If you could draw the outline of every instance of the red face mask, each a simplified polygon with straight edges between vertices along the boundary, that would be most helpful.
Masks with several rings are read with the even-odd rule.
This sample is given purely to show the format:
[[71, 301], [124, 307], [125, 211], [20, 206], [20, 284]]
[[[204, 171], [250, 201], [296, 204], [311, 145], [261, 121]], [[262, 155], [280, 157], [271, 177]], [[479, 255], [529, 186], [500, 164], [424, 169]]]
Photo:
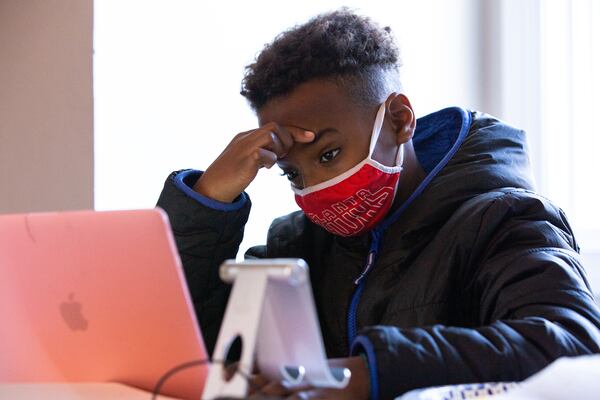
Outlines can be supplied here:
[[398, 150], [395, 166], [391, 167], [386, 166], [371, 158], [383, 124], [385, 113], [385, 102], [378, 111], [373, 128], [368, 156], [354, 167], [338, 176], [313, 186], [302, 189], [291, 188], [295, 193], [295, 199], [297, 203], [311, 221], [323, 227], [333, 234], [341, 236], [355, 236], [370, 230], [383, 219], [389, 210], [394, 200], [403, 162], [403, 145]]

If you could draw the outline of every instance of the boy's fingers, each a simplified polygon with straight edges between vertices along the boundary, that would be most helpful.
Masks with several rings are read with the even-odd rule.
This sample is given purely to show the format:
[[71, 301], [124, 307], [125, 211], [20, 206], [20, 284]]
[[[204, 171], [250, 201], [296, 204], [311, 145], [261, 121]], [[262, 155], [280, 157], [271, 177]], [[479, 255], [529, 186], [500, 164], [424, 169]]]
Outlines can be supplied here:
[[276, 163], [278, 158], [276, 154], [269, 150], [262, 148], [258, 148], [256, 155], [256, 165], [259, 169], [263, 167], [268, 169], [272, 167]]
[[287, 148], [286, 147], [280, 138], [277, 133], [272, 130], [266, 129], [261, 129], [257, 130], [248, 145], [252, 148], [257, 147], [266, 149], [271, 151], [279, 157], [284, 157], [287, 152]]
[[315, 133], [311, 131], [298, 128], [297, 128], [289, 130], [292, 132], [293, 139], [295, 142], [302, 143], [308, 143], [312, 142], [315, 138]]
[[315, 138], [315, 133], [311, 131], [301, 128], [294, 126], [286, 126], [280, 125], [274, 122], [270, 122], [262, 127], [272, 129], [276, 133], [284, 145], [286, 149], [292, 148], [294, 142], [303, 143], [308, 143], [312, 142]]
[[248, 377], [249, 389], [248, 394], [250, 395], [258, 393], [262, 393], [262, 389], [269, 381], [263, 376], [259, 374], [255, 374], [257, 375], [252, 375]]
[[[266, 149], [276, 154], [277, 158], [284, 158], [289, 150], [295, 142], [302, 143], [309, 143], [313, 141], [315, 137], [314, 132], [294, 127], [287, 128], [272, 122], [267, 124], [247, 135], [248, 140], [244, 143], [251, 148], [257, 147]], [[270, 167], [272, 164], [265, 163], [264, 165]]]
[[238, 140], [239, 140], [245, 137], [255, 131], [256, 131], [256, 129], [252, 129], [250, 130], [241, 132], [235, 135], [233, 139], [232, 138], [232, 142]]
[[274, 396], [281, 397], [287, 396], [291, 394], [291, 391], [287, 389], [282, 385], [278, 382], [270, 382], [262, 387], [259, 392], [264, 395]]
[[268, 133], [270, 137], [270, 141], [272, 148], [269, 148], [278, 156], [276, 157], [281, 158], [286, 155], [289, 148], [289, 146], [286, 146], [280, 135], [272, 131], [269, 131]]
[[283, 145], [284, 149], [286, 152], [293, 146], [294, 142], [293, 136], [291, 131], [284, 127], [276, 123], [270, 123], [266, 125], [271, 128], [273, 133], [275, 133]]
[[[275, 151], [275, 152], [280, 158], [285, 156], [287, 152], [292, 146], [295, 143], [291, 133], [285, 128], [274, 122], [270, 122], [257, 129], [257, 135], [259, 143], [259, 146], [268, 148]], [[270, 136], [264, 137], [265, 133], [270, 134]]]

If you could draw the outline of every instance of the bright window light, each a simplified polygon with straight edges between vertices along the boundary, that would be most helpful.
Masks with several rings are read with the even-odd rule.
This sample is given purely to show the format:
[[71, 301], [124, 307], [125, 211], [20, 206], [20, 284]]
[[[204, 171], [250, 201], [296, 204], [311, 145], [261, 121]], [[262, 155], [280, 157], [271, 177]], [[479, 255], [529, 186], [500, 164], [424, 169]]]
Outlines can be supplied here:
[[[427, 0], [416, 2], [357, 1], [323, 1], [287, 2], [273, 1], [227, 2], [120, 0], [95, 1], [94, 73], [95, 99], [95, 206], [98, 210], [153, 207], [166, 178], [171, 171], [184, 168], [206, 169], [236, 134], [257, 127], [256, 119], [239, 92], [244, 68], [276, 34], [319, 13], [347, 5], [392, 28], [398, 37], [404, 62], [403, 75], [404, 86], [418, 114], [423, 115], [450, 105], [479, 108], [478, 72], [475, 52], [478, 48], [478, 37], [471, 34], [478, 23], [472, 1]], [[265, 244], [267, 228], [273, 219], [297, 209], [288, 183], [276, 167], [262, 172], [247, 190], [254, 204], [239, 255], [252, 245]]]

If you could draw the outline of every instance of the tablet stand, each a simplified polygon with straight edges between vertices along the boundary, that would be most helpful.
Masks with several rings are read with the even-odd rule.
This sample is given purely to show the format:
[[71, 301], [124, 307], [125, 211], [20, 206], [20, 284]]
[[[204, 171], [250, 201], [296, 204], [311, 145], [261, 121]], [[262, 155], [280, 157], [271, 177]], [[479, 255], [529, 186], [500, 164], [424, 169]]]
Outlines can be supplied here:
[[233, 260], [227, 260], [220, 268], [221, 280], [234, 282], [213, 355], [213, 360], [225, 360], [232, 342], [239, 337], [242, 341], [242, 350], [238, 368], [241, 372], [226, 380], [222, 363], [211, 364], [202, 399], [213, 399], [219, 397], [246, 397], [248, 386], [246, 376], [252, 373], [252, 368], [255, 364], [255, 355], [261, 373], [272, 380], [282, 381], [288, 387], [300, 385], [341, 388], [346, 386], [350, 378], [350, 371], [345, 368], [330, 368], [327, 362], [308, 275], [308, 267], [302, 259], [255, 259], [237, 263]]

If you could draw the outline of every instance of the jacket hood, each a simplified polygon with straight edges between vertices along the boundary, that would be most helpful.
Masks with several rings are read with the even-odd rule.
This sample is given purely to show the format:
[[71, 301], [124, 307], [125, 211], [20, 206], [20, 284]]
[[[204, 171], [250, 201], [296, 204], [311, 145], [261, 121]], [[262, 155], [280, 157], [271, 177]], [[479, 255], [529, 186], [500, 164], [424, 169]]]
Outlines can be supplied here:
[[[379, 228], [382, 228], [384, 238], [392, 236], [396, 242], [400, 238], [407, 241], [407, 245], [425, 242], [422, 235], [433, 235], [465, 202], [482, 194], [503, 188], [517, 188], [533, 190], [535, 186], [532, 175], [525, 132], [515, 128], [489, 115], [456, 107], [441, 110], [418, 119], [413, 141], [413, 145], [418, 158], [424, 169], [429, 172], [426, 178], [406, 202], [390, 212]], [[353, 238], [335, 238], [345, 247], [366, 247], [370, 239], [369, 234]], [[418, 155], [428, 154], [427, 158]]]

